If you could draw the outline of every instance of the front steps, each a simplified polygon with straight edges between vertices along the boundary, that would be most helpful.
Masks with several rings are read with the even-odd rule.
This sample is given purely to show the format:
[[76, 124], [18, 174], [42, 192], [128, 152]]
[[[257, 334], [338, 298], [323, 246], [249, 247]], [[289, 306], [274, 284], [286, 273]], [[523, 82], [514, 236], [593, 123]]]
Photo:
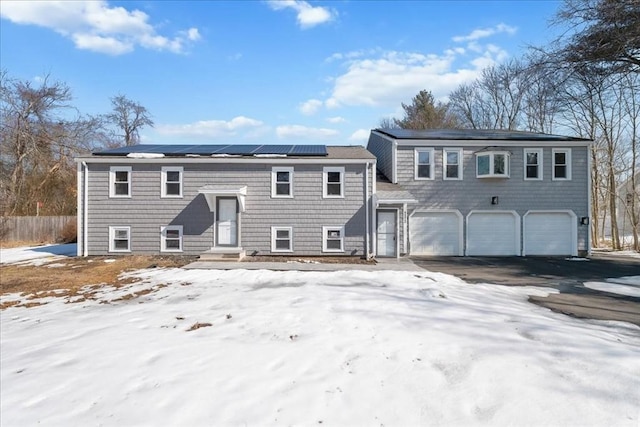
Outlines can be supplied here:
[[200, 254], [199, 259], [201, 261], [239, 261], [245, 256], [245, 252], [242, 248], [226, 247], [214, 247]]

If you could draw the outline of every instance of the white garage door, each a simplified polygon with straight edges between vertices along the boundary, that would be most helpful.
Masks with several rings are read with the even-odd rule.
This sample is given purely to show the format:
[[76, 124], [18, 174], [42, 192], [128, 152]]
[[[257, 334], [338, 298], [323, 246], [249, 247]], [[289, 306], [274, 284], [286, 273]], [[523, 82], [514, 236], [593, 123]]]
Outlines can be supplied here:
[[410, 251], [412, 255], [463, 255], [461, 250], [462, 216], [456, 212], [435, 212], [419, 212], [415, 213], [411, 216], [409, 221], [410, 235]]
[[529, 212], [524, 217], [524, 255], [577, 255], [577, 250], [574, 250], [576, 240], [577, 220], [574, 215], [568, 212]]
[[467, 218], [467, 249], [466, 254], [472, 256], [511, 256], [520, 254], [519, 245], [520, 228], [519, 217], [515, 212], [471, 212]]

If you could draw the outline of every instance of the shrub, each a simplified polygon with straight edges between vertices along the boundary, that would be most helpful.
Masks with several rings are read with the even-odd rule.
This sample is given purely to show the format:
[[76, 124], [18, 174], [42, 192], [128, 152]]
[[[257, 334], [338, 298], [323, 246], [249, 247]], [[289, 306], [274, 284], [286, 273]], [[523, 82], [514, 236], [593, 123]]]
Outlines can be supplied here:
[[77, 225], [76, 221], [72, 220], [65, 224], [60, 232], [59, 239], [57, 239], [63, 243], [77, 243]]

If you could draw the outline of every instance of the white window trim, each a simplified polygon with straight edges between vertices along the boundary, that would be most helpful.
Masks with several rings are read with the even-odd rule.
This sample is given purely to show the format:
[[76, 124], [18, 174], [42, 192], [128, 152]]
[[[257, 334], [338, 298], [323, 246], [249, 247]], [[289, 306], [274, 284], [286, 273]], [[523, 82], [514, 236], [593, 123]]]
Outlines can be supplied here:
[[[323, 234], [323, 252], [342, 253], [344, 252], [344, 240], [345, 236], [344, 231], [344, 226], [322, 226]], [[341, 246], [340, 244], [340, 249], [329, 249], [327, 246], [328, 236], [328, 232], [331, 230], [340, 230], [340, 236], [341, 236], [340, 240]]]
[[[571, 152], [571, 148], [552, 148], [552, 181], [569, 181], [572, 179], [572, 175], [571, 171], [572, 169]], [[566, 153], [566, 177], [558, 178], [555, 175], [555, 169], [556, 165], [555, 160], [555, 154], [561, 152]]]
[[[132, 167], [128, 166], [111, 166], [109, 172], [109, 198], [131, 198], [132, 188]], [[115, 182], [116, 172], [128, 172], [128, 193], [125, 195], [120, 195], [116, 194], [115, 189]]]
[[[109, 252], [115, 252], [126, 253], [131, 252], [131, 226], [109, 226]], [[116, 249], [114, 243], [116, 230], [126, 230], [128, 239], [128, 249]]]
[[[345, 167], [323, 167], [323, 198], [344, 198], [345, 184]], [[340, 172], [340, 195], [327, 195], [328, 177], [328, 172]]]
[[[281, 226], [271, 226], [271, 252], [278, 253], [289, 253], [293, 252], [293, 227]], [[281, 231], [285, 230], [289, 232], [289, 236], [290, 248], [288, 249], [276, 249], [276, 241], [277, 231]]]
[[[414, 180], [433, 180], [434, 178], [435, 164], [434, 166], [435, 152], [434, 148], [414, 148]], [[430, 153], [429, 154], [430, 166], [430, 173], [429, 177], [419, 177], [419, 153], [426, 152]]]
[[[183, 225], [178, 225], [176, 226], [164, 226], [160, 227], [161, 244], [160, 251], [163, 252], [183, 252]], [[170, 248], [166, 248], [166, 232], [169, 230], [179, 230], [179, 248], [177, 249]]]
[[[463, 180], [463, 152], [462, 148], [443, 148], [443, 170], [442, 172], [443, 176], [443, 180]], [[447, 176], [447, 152], [454, 152], [458, 153], [458, 177], [452, 178]]]
[[[501, 150], [496, 150], [494, 151], [487, 151], [476, 153], [476, 177], [481, 179], [486, 178], [510, 178], [510, 152]], [[494, 169], [496, 164], [494, 163], [496, 155], [505, 155], [505, 174], [496, 174]], [[479, 174], [478, 165], [479, 158], [485, 156], [489, 156], [489, 173], [481, 175]]]
[[[183, 198], [183, 176], [184, 168], [176, 166], [163, 166], [161, 169], [161, 198]], [[167, 172], [179, 172], [180, 179], [178, 183], [179, 183], [179, 195], [167, 194], [166, 190], [167, 178]]]
[[[523, 171], [524, 180], [529, 181], [539, 181], [543, 180], [543, 149], [539, 148], [525, 148], [523, 153], [524, 155], [524, 173]], [[527, 153], [534, 153], [538, 154], [538, 177], [532, 178], [527, 177], [527, 165], [528, 167], [527, 158]]]
[[[293, 198], [293, 194], [294, 168], [292, 167], [272, 167], [271, 180], [271, 198]], [[277, 188], [277, 172], [289, 172], [289, 195], [278, 195], [276, 190]]]

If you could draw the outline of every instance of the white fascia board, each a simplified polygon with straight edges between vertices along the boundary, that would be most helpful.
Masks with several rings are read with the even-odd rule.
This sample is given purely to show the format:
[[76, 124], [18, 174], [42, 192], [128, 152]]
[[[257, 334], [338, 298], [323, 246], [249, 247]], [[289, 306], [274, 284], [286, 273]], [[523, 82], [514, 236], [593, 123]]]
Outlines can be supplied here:
[[409, 140], [403, 139], [396, 139], [398, 146], [407, 147], [432, 147], [439, 146], [484, 147], [488, 146], [505, 147], [554, 147], [559, 148], [568, 147], [589, 147], [592, 141], [546, 141], [524, 140], [494, 140], [490, 139], [482, 140], [436, 140], [414, 139]]

